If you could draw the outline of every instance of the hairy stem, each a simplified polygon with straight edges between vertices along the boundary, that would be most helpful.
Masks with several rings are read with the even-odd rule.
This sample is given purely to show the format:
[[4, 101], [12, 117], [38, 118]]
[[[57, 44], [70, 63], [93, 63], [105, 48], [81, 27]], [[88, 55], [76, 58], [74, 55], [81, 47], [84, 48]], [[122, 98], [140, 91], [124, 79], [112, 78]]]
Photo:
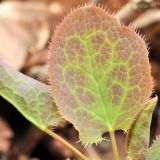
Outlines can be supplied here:
[[114, 156], [114, 160], [119, 160], [118, 152], [117, 148], [117, 144], [116, 143], [114, 131], [110, 132], [109, 132], [112, 145], [113, 152]]
[[55, 139], [65, 146], [72, 151], [75, 155], [76, 156], [81, 160], [90, 160], [78, 150], [64, 139], [60, 136], [54, 132], [53, 133], [50, 129], [46, 129], [45, 132], [53, 138]]

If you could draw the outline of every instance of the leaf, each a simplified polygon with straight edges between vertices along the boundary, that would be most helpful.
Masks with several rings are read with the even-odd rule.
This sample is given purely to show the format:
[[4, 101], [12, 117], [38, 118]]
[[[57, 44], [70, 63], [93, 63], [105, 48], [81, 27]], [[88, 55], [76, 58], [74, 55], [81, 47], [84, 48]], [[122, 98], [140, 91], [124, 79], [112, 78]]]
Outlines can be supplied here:
[[145, 156], [145, 160], [159, 160], [160, 158], [160, 137], [156, 139], [156, 140], [152, 145], [146, 152]]
[[75, 127], [79, 132], [80, 138], [82, 142], [89, 144], [90, 143], [102, 141], [102, 134], [107, 131], [121, 130], [125, 130], [129, 129], [133, 119], [136, 115], [143, 107], [144, 104], [148, 101], [152, 91], [152, 81], [147, 49], [144, 40], [130, 28], [119, 24], [118, 20], [101, 8], [92, 6], [88, 6], [74, 9], [64, 20], [57, 29], [50, 44], [49, 71], [50, 82], [52, 90], [52, 94], [60, 112], [66, 119], [73, 123]]
[[127, 136], [127, 147], [128, 157], [129, 157], [133, 160], [139, 160], [144, 159], [144, 153], [149, 146], [150, 132], [150, 126], [152, 118], [152, 114], [155, 107], [157, 103], [157, 97], [156, 97], [152, 99], [147, 103], [145, 104], [143, 109], [142, 110], [138, 115], [135, 120], [132, 124]]
[[4, 62], [0, 58], [0, 95], [10, 102], [17, 110], [23, 114], [26, 119], [27, 119], [35, 125], [42, 130], [44, 130], [49, 126], [53, 125], [57, 125], [57, 124], [61, 119], [57, 111], [56, 105], [53, 102], [52, 98], [50, 94], [49, 88], [47, 85], [43, 84], [38, 81], [26, 76], [15, 70], [9, 66]]
[[[6, 2], [7, 1], [0, 3], [0, 57], [4, 57], [2, 58], [9, 64], [17, 69], [21, 69], [23, 67], [27, 57], [28, 53], [28, 51], [31, 53], [36, 52], [34, 51], [41, 50], [45, 46], [49, 37], [49, 21], [47, 24], [47, 19], [48, 15], [47, 6], [45, 3], [37, 2], [30, 2], [10, 1]], [[18, 62], [17, 60], [17, 56], [15, 55], [18, 55]], [[9, 48], [8, 44], [10, 44]]]

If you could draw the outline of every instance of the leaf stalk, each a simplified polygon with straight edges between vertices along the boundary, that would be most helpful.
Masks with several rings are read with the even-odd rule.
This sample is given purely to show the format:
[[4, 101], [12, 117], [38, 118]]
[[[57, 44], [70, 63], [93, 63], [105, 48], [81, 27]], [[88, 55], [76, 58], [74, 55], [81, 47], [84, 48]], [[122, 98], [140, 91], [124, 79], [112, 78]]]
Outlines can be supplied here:
[[114, 131], [110, 132], [109, 132], [112, 145], [113, 152], [114, 156], [114, 160], [119, 160], [119, 158], [117, 146], [116, 142], [115, 137]]
[[46, 129], [45, 132], [53, 138], [60, 142], [62, 144], [74, 153], [76, 157], [77, 156], [80, 160], [90, 160], [88, 158], [73, 146], [68, 142], [60, 136], [54, 132], [53, 133], [50, 129]]

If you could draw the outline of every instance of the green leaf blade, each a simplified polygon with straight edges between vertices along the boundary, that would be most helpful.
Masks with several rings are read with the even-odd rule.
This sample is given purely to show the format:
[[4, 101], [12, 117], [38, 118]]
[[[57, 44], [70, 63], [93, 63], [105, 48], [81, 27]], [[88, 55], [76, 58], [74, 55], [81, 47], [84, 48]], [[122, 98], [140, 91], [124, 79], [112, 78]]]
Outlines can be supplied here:
[[[72, 123], [79, 132], [82, 142], [87, 143], [98, 142], [102, 140], [102, 134], [107, 131], [122, 130], [127, 130], [136, 114], [140, 111], [146, 101], [147, 102], [151, 94], [153, 85], [151, 76], [147, 50], [144, 41], [133, 31], [127, 27], [121, 26], [118, 20], [101, 8], [92, 6], [93, 7], [82, 7], [75, 10], [70, 13], [57, 29], [50, 45], [49, 72], [50, 82], [52, 89], [52, 94], [60, 112], [64, 117]], [[144, 91], [142, 92], [142, 87]]]
[[127, 145], [128, 159], [135, 160], [139, 160], [144, 159], [144, 154], [146, 150], [147, 150], [149, 146], [150, 132], [150, 126], [152, 118], [153, 111], [157, 103], [157, 97], [155, 97], [145, 104], [143, 109], [142, 110], [138, 115], [132, 124], [132, 125], [128, 133], [127, 138]]
[[160, 158], [160, 137], [156, 139], [150, 148], [146, 151], [145, 156], [145, 160], [159, 160]]
[[56, 106], [53, 102], [52, 98], [50, 94], [49, 87], [46, 85], [38, 81], [26, 76], [15, 70], [9, 66], [1, 59], [0, 60], [0, 95], [8, 101], [20, 112], [30, 121], [35, 125], [42, 130], [44, 130], [48, 127], [52, 125], [57, 125], [57, 123], [61, 120], [60, 116], [57, 112], [57, 110]]

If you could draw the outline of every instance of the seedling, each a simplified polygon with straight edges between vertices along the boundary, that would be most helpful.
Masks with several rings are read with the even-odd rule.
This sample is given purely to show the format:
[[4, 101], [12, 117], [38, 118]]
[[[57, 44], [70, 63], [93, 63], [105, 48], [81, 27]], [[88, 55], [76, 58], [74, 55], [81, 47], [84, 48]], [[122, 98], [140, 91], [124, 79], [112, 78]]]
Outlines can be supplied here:
[[100, 143], [103, 139], [102, 134], [109, 131], [115, 160], [119, 159], [115, 138], [114, 134], [115, 130], [122, 130], [128, 132], [127, 141], [127, 160], [158, 160], [160, 156], [160, 139], [157, 139], [155, 143], [149, 149], [150, 125], [153, 111], [158, 99], [156, 98], [149, 100], [152, 92], [153, 86], [147, 48], [143, 39], [131, 28], [120, 24], [118, 20], [111, 14], [107, 12], [102, 8], [94, 6], [84, 6], [71, 11], [57, 28], [50, 43], [49, 52], [49, 68], [48, 72], [50, 87], [43, 84], [16, 71], [0, 60], [0, 95], [6, 99], [16, 107], [26, 118], [43, 131], [47, 133], [58, 140], [74, 152], [79, 159], [85, 160], [89, 159], [55, 133], [48, 129], [49, 126], [56, 126], [62, 120], [61, 116], [73, 124], [78, 131], [80, 140], [82, 144], [89, 145], [96, 143]]

